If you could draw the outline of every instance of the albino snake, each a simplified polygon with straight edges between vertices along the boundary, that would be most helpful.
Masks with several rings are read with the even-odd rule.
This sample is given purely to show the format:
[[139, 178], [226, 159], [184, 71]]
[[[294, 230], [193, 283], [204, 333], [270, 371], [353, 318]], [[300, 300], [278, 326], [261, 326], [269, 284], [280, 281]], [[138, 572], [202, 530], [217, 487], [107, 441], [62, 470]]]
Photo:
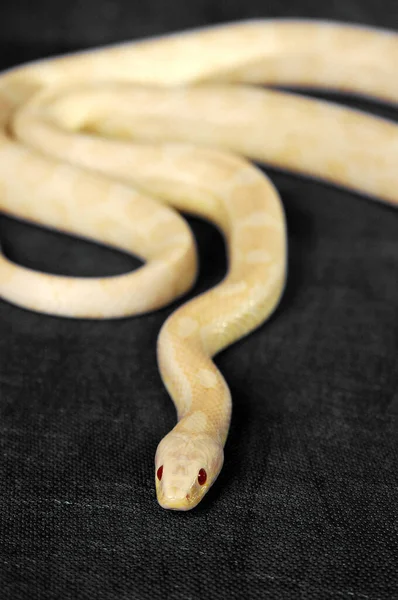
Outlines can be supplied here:
[[244, 22], [85, 52], [33, 63], [5, 72], [0, 77], [0, 210], [11, 215], [121, 249], [142, 258], [145, 265], [131, 273], [103, 278], [74, 278], [34, 272], [0, 256], [0, 295], [8, 301], [35, 311], [78, 318], [110, 318], [138, 314], [165, 306], [191, 288], [197, 273], [196, 250], [190, 230], [174, 208], [205, 218], [218, 226], [226, 237], [230, 270], [221, 284], [175, 311], [161, 329], [158, 341], [158, 358], [161, 377], [176, 406], [179, 422], [158, 446], [154, 465], [158, 502], [165, 508], [185, 510], [195, 507], [220, 473], [231, 414], [231, 398], [226, 382], [210, 358], [264, 322], [279, 303], [286, 275], [286, 232], [283, 209], [278, 194], [266, 176], [239, 155], [280, 168], [315, 177], [389, 203], [398, 204], [398, 126], [387, 120], [290, 93], [255, 88], [253, 84], [286, 85], [350, 92], [395, 104], [398, 99], [398, 35], [392, 32], [323, 22], [277, 20]]

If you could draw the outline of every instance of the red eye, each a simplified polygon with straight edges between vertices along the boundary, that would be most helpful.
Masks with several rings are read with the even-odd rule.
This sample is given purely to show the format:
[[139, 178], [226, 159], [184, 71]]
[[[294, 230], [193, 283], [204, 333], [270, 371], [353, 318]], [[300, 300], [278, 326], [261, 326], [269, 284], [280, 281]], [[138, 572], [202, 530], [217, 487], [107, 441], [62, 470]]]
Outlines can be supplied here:
[[204, 485], [207, 479], [207, 474], [205, 470], [206, 469], [201, 468], [199, 471], [198, 476], [198, 481], [199, 485]]
[[162, 479], [163, 469], [163, 465], [159, 467], [157, 471], [157, 477], [159, 481]]

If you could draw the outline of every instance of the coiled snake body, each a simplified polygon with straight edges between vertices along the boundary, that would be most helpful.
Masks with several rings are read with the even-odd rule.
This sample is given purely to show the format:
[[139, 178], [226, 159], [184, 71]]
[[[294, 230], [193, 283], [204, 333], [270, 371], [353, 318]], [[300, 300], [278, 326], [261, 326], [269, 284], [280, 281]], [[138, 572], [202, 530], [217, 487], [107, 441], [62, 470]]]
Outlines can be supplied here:
[[120, 248], [143, 258], [145, 265], [132, 273], [102, 278], [70, 278], [31, 271], [0, 256], [0, 295], [8, 301], [35, 311], [78, 318], [111, 318], [137, 314], [160, 308], [186, 292], [194, 282], [197, 269], [195, 247], [190, 230], [175, 208], [213, 221], [225, 233], [230, 268], [221, 284], [177, 309], [165, 323], [158, 338], [158, 358], [161, 377], [177, 408], [178, 422], [159, 444], [154, 462], [158, 502], [165, 508], [185, 510], [196, 506], [217, 477], [223, 462], [223, 450], [231, 419], [231, 398], [227, 384], [211, 357], [264, 322], [279, 303], [286, 275], [286, 227], [279, 195], [265, 175], [241, 156], [330, 182], [389, 203], [398, 203], [398, 126], [386, 120], [291, 93], [256, 88], [254, 84], [285, 85], [327, 89], [355, 93], [395, 104], [398, 98], [398, 36], [392, 32], [325, 22], [277, 20], [244, 22], [96, 50], [29, 64], [0, 75], [0, 209], [13, 216]]

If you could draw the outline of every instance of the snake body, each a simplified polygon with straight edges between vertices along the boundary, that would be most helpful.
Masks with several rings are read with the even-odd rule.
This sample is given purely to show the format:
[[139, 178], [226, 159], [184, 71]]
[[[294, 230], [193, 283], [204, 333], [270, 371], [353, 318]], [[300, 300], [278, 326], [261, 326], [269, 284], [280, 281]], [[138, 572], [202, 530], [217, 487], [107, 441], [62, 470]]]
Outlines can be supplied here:
[[158, 502], [167, 509], [187, 510], [197, 505], [218, 476], [223, 463], [223, 450], [231, 420], [231, 397], [227, 384], [211, 357], [264, 322], [274, 310], [282, 294], [286, 275], [286, 226], [280, 197], [267, 176], [243, 157], [322, 180], [392, 204], [398, 204], [398, 126], [390, 121], [300, 95], [258, 87], [254, 84], [307, 87], [353, 93], [395, 104], [398, 99], [398, 36], [393, 32], [326, 22], [277, 20], [241, 22], [89, 51], [27, 64], [0, 75], [0, 210], [19, 218], [119, 248], [143, 259], [144, 265], [132, 273], [102, 278], [74, 278], [34, 272], [0, 256], [0, 294], [6, 300], [34, 311], [79, 318], [113, 318], [134, 315], [163, 307], [189, 290], [196, 279], [197, 259], [192, 233], [175, 208], [211, 221], [224, 233], [228, 250], [228, 273], [218, 286], [177, 309], [162, 326], [157, 347], [160, 375], [177, 409], [178, 423], [160, 442], [155, 456], [155, 479]]

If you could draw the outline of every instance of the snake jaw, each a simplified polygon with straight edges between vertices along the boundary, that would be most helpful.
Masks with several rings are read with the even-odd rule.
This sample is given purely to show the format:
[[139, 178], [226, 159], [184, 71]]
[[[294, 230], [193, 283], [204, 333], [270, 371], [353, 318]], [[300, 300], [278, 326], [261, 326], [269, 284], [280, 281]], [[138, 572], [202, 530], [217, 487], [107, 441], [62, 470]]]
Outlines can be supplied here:
[[173, 492], [166, 492], [164, 488], [161, 484], [157, 485], [157, 499], [160, 506], [165, 509], [172, 510], [187, 511], [196, 507], [210, 488], [210, 485], [200, 486], [194, 482], [191, 487], [190, 491], [184, 495], [183, 487], [178, 489], [173, 497]]
[[167, 497], [162, 493], [158, 493], [157, 498], [159, 505], [163, 508], [169, 510], [187, 511], [197, 506], [202, 497], [197, 496], [197, 498], [193, 500], [190, 495], [180, 498], [175, 498]]

